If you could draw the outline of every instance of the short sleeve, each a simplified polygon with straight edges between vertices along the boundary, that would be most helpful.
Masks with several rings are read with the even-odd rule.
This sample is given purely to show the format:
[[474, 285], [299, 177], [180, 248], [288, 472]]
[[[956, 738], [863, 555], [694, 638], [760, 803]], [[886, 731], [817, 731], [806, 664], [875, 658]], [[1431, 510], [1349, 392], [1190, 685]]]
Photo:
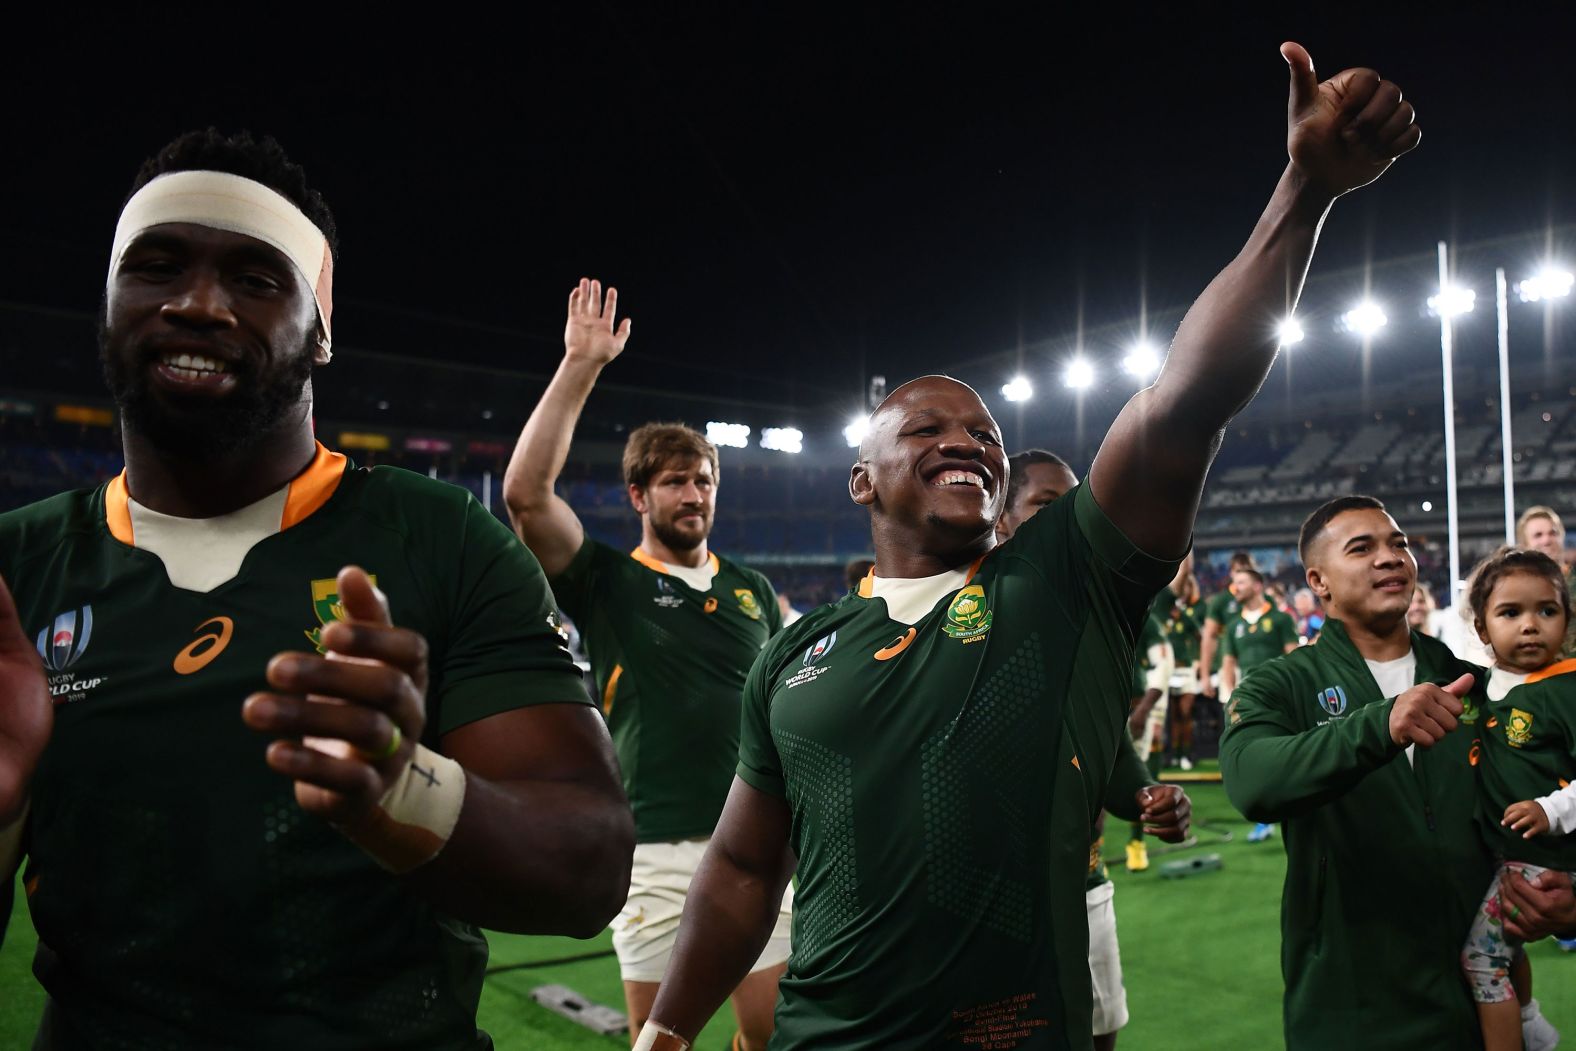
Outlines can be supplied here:
[[580, 548], [565, 569], [551, 579], [552, 594], [559, 607], [578, 623], [582, 623], [588, 619], [593, 600], [597, 572], [607, 546], [586, 535]]
[[1235, 651], [1233, 641], [1234, 632], [1225, 630], [1225, 626], [1223, 623], [1220, 635], [1220, 653], [1223, 658], [1229, 656], [1235, 656]]
[[1280, 634], [1282, 645], [1297, 645], [1300, 641], [1300, 637], [1293, 619], [1283, 613], [1280, 618], [1281, 630]]
[[512, 709], [551, 703], [590, 703], [559, 626], [553, 595], [536, 558], [516, 537], [473, 499], [468, 501], [455, 576], [441, 583], [453, 590], [447, 646], [433, 677], [440, 686], [438, 732], [442, 735], [471, 722]]
[[765, 611], [765, 617], [770, 637], [774, 637], [783, 629], [782, 611], [775, 590], [767, 578], [761, 575], [760, 580]]
[[743, 692], [741, 716], [739, 758], [736, 771], [739, 778], [758, 790], [777, 797], [786, 797], [786, 790], [780, 757], [771, 734], [770, 723], [770, 700], [774, 647], [768, 646], [756, 659], [747, 677]]
[[1211, 621], [1224, 628], [1224, 616], [1223, 609], [1224, 603], [1221, 595], [1215, 595], [1206, 600], [1203, 609], [1203, 616], [1200, 628]]

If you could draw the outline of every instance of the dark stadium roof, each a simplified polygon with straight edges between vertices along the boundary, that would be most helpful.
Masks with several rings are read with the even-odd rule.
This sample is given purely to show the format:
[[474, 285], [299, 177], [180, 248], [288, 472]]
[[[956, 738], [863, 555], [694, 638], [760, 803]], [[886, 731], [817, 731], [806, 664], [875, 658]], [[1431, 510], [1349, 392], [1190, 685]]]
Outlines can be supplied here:
[[320, 26], [292, 18], [224, 33], [176, 18], [96, 26], [102, 43], [40, 33], [7, 56], [9, 164], [2, 171], [5, 300], [91, 314], [96, 306], [115, 212], [138, 161], [177, 132], [206, 123], [275, 133], [329, 195], [343, 234], [335, 332], [344, 348], [547, 374], [557, 361], [563, 300], [573, 279], [592, 273], [618, 284], [637, 331], [610, 382], [805, 408], [858, 404], [870, 373], [901, 377], [1070, 333], [1082, 287], [1090, 326], [1186, 303], [1240, 245], [1283, 164], [1284, 67], [1275, 49], [1287, 37], [1306, 43], [1325, 76], [1348, 64], [1375, 64], [1418, 104], [1424, 144], [1377, 187], [1336, 208], [1315, 273], [1430, 249], [1439, 236], [1471, 241], [1576, 220], [1568, 189], [1576, 172], [1569, 10], [1390, 15], [1369, 5], [1314, 16], [1194, 15], [1184, 6], [1143, 6], [1092, 29], [1043, 6], [1024, 11], [792, 6], [773, 16], [699, 7], [586, 5], [550, 18], [533, 11], [520, 31], [469, 19]]

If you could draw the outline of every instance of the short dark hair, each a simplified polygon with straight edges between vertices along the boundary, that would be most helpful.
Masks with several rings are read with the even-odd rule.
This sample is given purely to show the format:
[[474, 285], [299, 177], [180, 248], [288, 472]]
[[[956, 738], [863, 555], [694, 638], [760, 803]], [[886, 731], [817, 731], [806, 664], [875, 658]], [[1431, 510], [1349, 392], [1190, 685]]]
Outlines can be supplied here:
[[1261, 586], [1265, 586], [1265, 579], [1262, 573], [1256, 569], [1250, 566], [1239, 566], [1231, 570], [1232, 574], [1242, 573], [1248, 575], [1256, 581]]
[[1022, 451], [1009, 457], [1009, 479], [1005, 504], [1008, 509], [1014, 507], [1026, 480], [1026, 467], [1038, 464], [1062, 468], [1071, 472], [1071, 467], [1063, 458], [1047, 450], [1035, 448]]
[[218, 171], [243, 177], [267, 186], [291, 201], [324, 235], [334, 259], [338, 262], [339, 248], [335, 220], [323, 196], [308, 185], [303, 167], [291, 161], [279, 143], [270, 136], [255, 138], [248, 130], [226, 135], [211, 127], [182, 134], [145, 161], [134, 178], [127, 200], [144, 186], [159, 176], [181, 171]]
[[715, 481], [720, 469], [717, 447], [701, 433], [682, 423], [653, 422], [642, 425], [632, 432], [627, 441], [622, 463], [626, 484], [645, 489], [654, 475], [677, 464], [700, 460], [707, 460], [711, 465]]
[[1250, 552], [1240, 550], [1232, 553], [1229, 560], [1229, 568], [1233, 571], [1239, 568], [1246, 568], [1250, 569], [1254, 567], [1253, 559]]
[[1519, 548], [1501, 547], [1475, 567], [1470, 577], [1469, 604], [1476, 621], [1484, 621], [1486, 610], [1494, 588], [1502, 579], [1521, 573], [1545, 578], [1552, 584], [1568, 622], [1571, 617], [1571, 601], [1564, 573], [1559, 564], [1542, 552]]
[[1309, 553], [1314, 543], [1333, 519], [1339, 515], [1348, 511], [1363, 509], [1386, 511], [1385, 505], [1378, 499], [1370, 496], [1354, 494], [1335, 498], [1318, 507], [1303, 523], [1300, 530], [1298, 544], [1299, 557], [1305, 568], [1309, 566]]

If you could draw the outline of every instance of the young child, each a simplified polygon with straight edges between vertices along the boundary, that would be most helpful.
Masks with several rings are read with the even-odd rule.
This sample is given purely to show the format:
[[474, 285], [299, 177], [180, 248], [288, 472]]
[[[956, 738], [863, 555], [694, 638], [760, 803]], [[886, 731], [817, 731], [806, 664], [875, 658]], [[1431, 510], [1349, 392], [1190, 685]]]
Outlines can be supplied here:
[[1477, 765], [1481, 793], [1480, 818], [1489, 845], [1502, 860], [1468, 935], [1461, 961], [1477, 1004], [1486, 1051], [1521, 1051], [1523, 1011], [1518, 1008], [1517, 986], [1528, 994], [1531, 979], [1521, 944], [1503, 930], [1500, 877], [1513, 868], [1531, 880], [1547, 870], [1576, 871], [1576, 678], [1576, 659], [1562, 659], [1571, 615], [1570, 600], [1560, 566], [1545, 555], [1534, 551], [1502, 549], [1479, 566], [1469, 595], [1477, 632], [1496, 657], [1486, 687], [1488, 703], [1480, 717]]

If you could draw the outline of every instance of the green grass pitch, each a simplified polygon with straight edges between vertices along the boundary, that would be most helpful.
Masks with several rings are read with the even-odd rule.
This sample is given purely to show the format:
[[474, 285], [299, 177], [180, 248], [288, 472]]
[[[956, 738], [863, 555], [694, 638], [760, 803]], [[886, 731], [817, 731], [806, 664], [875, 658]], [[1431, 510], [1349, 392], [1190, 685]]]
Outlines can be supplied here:
[[[1178, 1051], [1281, 1047], [1278, 911], [1285, 861], [1280, 838], [1256, 846], [1244, 842], [1249, 825], [1230, 809], [1218, 784], [1188, 785], [1199, 819], [1199, 847], [1163, 856], [1152, 839], [1152, 868], [1140, 875], [1113, 868], [1119, 936], [1132, 1020], [1119, 1039], [1120, 1048]], [[553, 967], [506, 972], [489, 978], [481, 1003], [481, 1023], [503, 1051], [615, 1051], [627, 1043], [591, 1033], [536, 1006], [528, 994], [538, 984], [561, 983], [596, 1001], [622, 1009], [622, 994], [615, 961], [611, 957]], [[43, 997], [29, 970], [34, 938], [21, 893], [0, 958], [0, 1049], [29, 1046]], [[1576, 1035], [1576, 958], [1546, 941], [1532, 948], [1536, 992], [1547, 1017], [1567, 1035]], [[492, 935], [493, 966], [572, 955], [609, 947], [607, 934], [590, 941]], [[1163, 861], [1217, 851], [1224, 858], [1223, 870], [1176, 881], [1159, 878]], [[727, 1008], [703, 1033], [696, 1051], [725, 1051], [734, 1026]], [[1107, 855], [1118, 856], [1127, 833], [1115, 821], [1107, 828]]]

